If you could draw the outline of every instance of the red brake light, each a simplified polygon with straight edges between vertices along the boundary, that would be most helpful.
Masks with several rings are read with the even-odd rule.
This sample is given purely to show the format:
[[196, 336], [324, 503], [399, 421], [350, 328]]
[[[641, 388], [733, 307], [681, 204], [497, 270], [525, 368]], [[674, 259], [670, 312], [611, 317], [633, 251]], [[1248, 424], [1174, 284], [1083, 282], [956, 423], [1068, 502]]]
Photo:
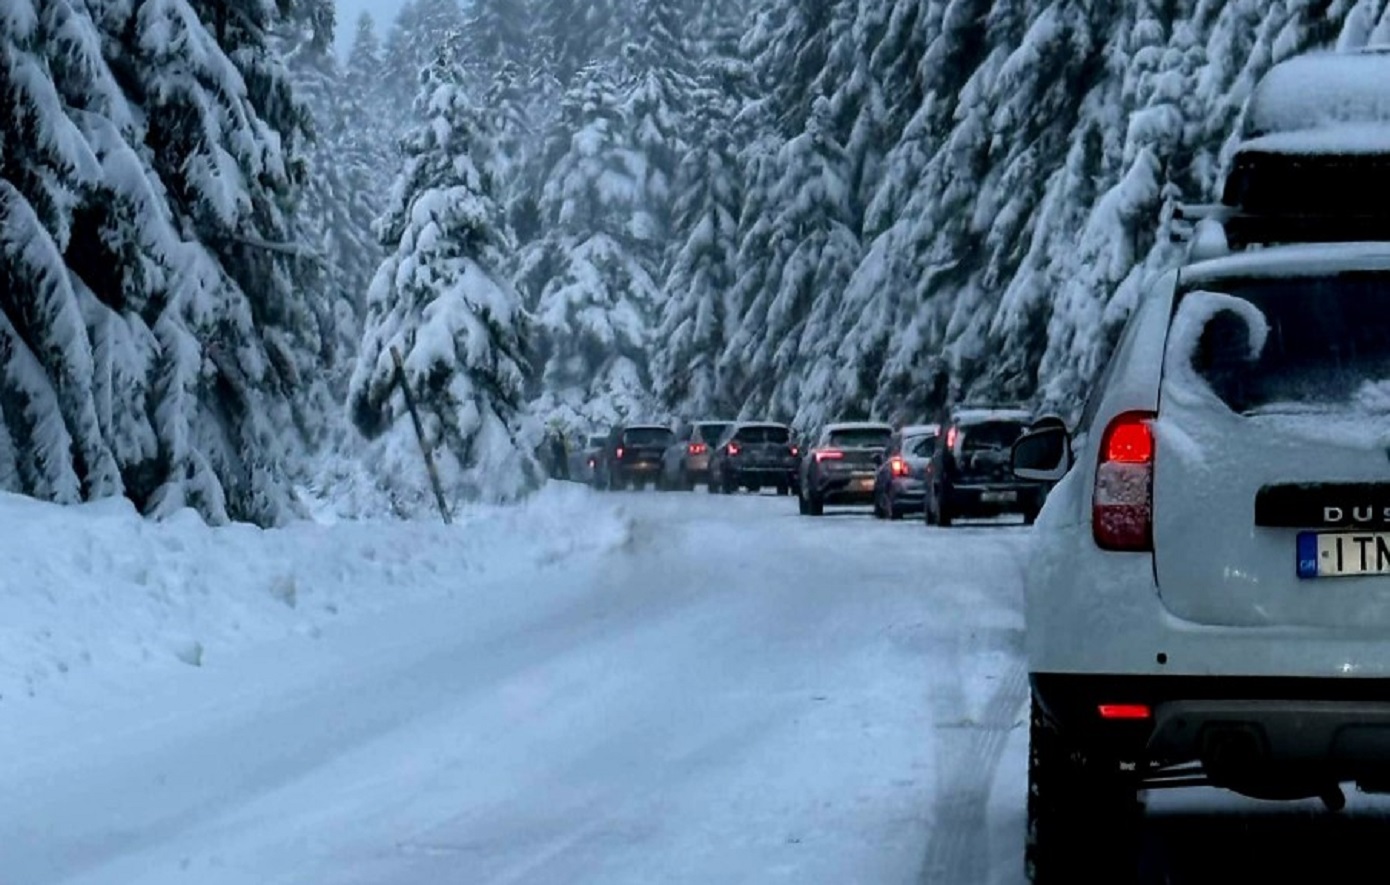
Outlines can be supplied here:
[[727, 453], [731, 456], [737, 456], [741, 450], [738, 444], [731, 441], [727, 446]]
[[1093, 537], [1100, 548], [1113, 551], [1144, 552], [1153, 550], [1152, 533], [1153, 525], [1152, 486], [1155, 445], [1150, 422], [1155, 416], [1151, 413], [1126, 413], [1115, 418], [1107, 428], [1101, 442], [1102, 459], [1098, 465], [1093, 496]]
[[800, 454], [798, 446], [794, 445], [790, 446], [790, 455], [796, 458]]
[[898, 477], [908, 476], [911, 471], [910, 465], [899, 457], [895, 457], [890, 460], [890, 471], [893, 476]]
[[621, 460], [624, 457], [625, 451], [624, 447], [620, 446], [616, 448], [616, 457]]
[[954, 449], [958, 440], [959, 431], [957, 427], [953, 426], [948, 429], [946, 440], [946, 445], [948, 449]]
[[815, 458], [817, 462], [829, 460], [841, 460], [844, 456], [843, 452], [836, 450], [823, 450], [815, 453]]
[[1106, 440], [1106, 461], [1129, 464], [1146, 464], [1152, 461], [1154, 448], [1152, 433], [1148, 424], [1140, 420], [1129, 422], [1113, 424]]
[[696, 455], [704, 453], [706, 450], [706, 445], [699, 443], [691, 443], [688, 447], [689, 454]]
[[1152, 716], [1149, 706], [1142, 704], [1103, 704], [1098, 706], [1098, 711], [1102, 719], [1113, 720], [1147, 720]]

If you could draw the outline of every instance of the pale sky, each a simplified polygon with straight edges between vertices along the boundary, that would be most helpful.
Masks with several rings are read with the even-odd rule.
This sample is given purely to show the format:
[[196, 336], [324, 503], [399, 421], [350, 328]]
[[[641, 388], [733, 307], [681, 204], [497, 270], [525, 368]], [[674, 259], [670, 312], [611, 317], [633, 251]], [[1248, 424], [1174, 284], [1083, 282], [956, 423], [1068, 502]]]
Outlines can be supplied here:
[[337, 13], [336, 42], [341, 57], [345, 57], [350, 48], [356, 28], [356, 23], [362, 12], [370, 12], [376, 23], [376, 29], [379, 37], [384, 40], [390, 25], [405, 0], [337, 0]]

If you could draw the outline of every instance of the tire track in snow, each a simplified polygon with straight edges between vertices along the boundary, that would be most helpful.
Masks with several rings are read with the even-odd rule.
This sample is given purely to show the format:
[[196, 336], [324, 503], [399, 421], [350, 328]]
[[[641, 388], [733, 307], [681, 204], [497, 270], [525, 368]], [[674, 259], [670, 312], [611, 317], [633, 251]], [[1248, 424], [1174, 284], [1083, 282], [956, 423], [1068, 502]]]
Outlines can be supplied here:
[[959, 683], [968, 673], [963, 655], [957, 650], [952, 675], [956, 684], [939, 698], [952, 701], [950, 710], [938, 705], [936, 762], [938, 777], [926, 856], [921, 881], [930, 885], [975, 885], [987, 882], [991, 866], [988, 819], [988, 805], [995, 775], [1011, 732], [1018, 726], [1020, 712], [1028, 697], [1027, 673], [1021, 657], [1022, 632], [1005, 631], [1001, 634], [1007, 649], [1016, 657], [991, 695], [978, 722], [961, 721], [967, 710]]

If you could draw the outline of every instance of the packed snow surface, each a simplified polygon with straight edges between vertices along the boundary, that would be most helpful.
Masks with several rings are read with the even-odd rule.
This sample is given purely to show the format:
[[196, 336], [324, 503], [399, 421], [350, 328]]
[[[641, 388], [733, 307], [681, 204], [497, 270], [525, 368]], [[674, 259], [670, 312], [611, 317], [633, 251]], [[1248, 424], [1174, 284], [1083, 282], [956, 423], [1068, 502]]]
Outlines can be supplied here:
[[[1027, 682], [1022, 657], [1021, 581], [1032, 531], [1003, 521], [941, 529], [872, 520], [863, 508], [801, 518], [787, 497], [613, 494], [554, 488], [516, 510], [475, 508], [453, 526], [344, 523], [269, 531], [205, 528], [191, 519], [147, 524], [119, 504], [67, 509], [2, 498], [6, 693], [0, 705], [0, 881], [25, 885], [313, 885], [803, 883], [1022, 883]], [[1290, 860], [1318, 856], [1320, 873], [1380, 856], [1375, 804], [1354, 796], [1347, 816], [1311, 819], [1309, 804], [1267, 807], [1225, 798], [1215, 819], [1202, 798], [1158, 798], [1145, 849], [1167, 881], [1275, 881]]]
[[1390, 55], [1382, 53], [1310, 53], [1283, 62], [1268, 71], [1254, 91], [1247, 109], [1244, 131], [1250, 137], [1351, 124], [1390, 123], [1390, 91], [1384, 87], [1390, 80]]

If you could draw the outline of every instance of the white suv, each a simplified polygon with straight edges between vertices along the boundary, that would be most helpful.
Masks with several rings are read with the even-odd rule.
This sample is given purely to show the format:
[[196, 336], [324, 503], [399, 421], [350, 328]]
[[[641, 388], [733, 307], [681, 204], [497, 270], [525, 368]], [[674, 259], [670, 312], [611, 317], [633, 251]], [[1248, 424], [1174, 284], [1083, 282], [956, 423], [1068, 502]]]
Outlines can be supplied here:
[[[1240, 209], [1198, 239], [1208, 248], [1229, 230], [1245, 230], [1241, 243], [1276, 245], [1193, 261], [1153, 282], [1139, 301], [1073, 435], [1054, 420], [1022, 437], [1013, 449], [1013, 468], [1021, 478], [1057, 482], [1040, 514], [1026, 592], [1027, 652], [1033, 698], [1030, 738], [1027, 862], [1033, 881], [1077, 882], [1132, 859], [1141, 790], [1205, 784], [1268, 800], [1320, 798], [1334, 811], [1343, 805], [1342, 783], [1370, 792], [1390, 792], [1390, 230], [1373, 231], [1367, 242], [1289, 245], [1278, 237], [1279, 217]], [[1254, 152], [1234, 164], [1257, 183], [1263, 166]], [[1319, 232], [1301, 212], [1288, 229], [1307, 240]], [[1299, 196], [1324, 198], [1311, 186]]]

